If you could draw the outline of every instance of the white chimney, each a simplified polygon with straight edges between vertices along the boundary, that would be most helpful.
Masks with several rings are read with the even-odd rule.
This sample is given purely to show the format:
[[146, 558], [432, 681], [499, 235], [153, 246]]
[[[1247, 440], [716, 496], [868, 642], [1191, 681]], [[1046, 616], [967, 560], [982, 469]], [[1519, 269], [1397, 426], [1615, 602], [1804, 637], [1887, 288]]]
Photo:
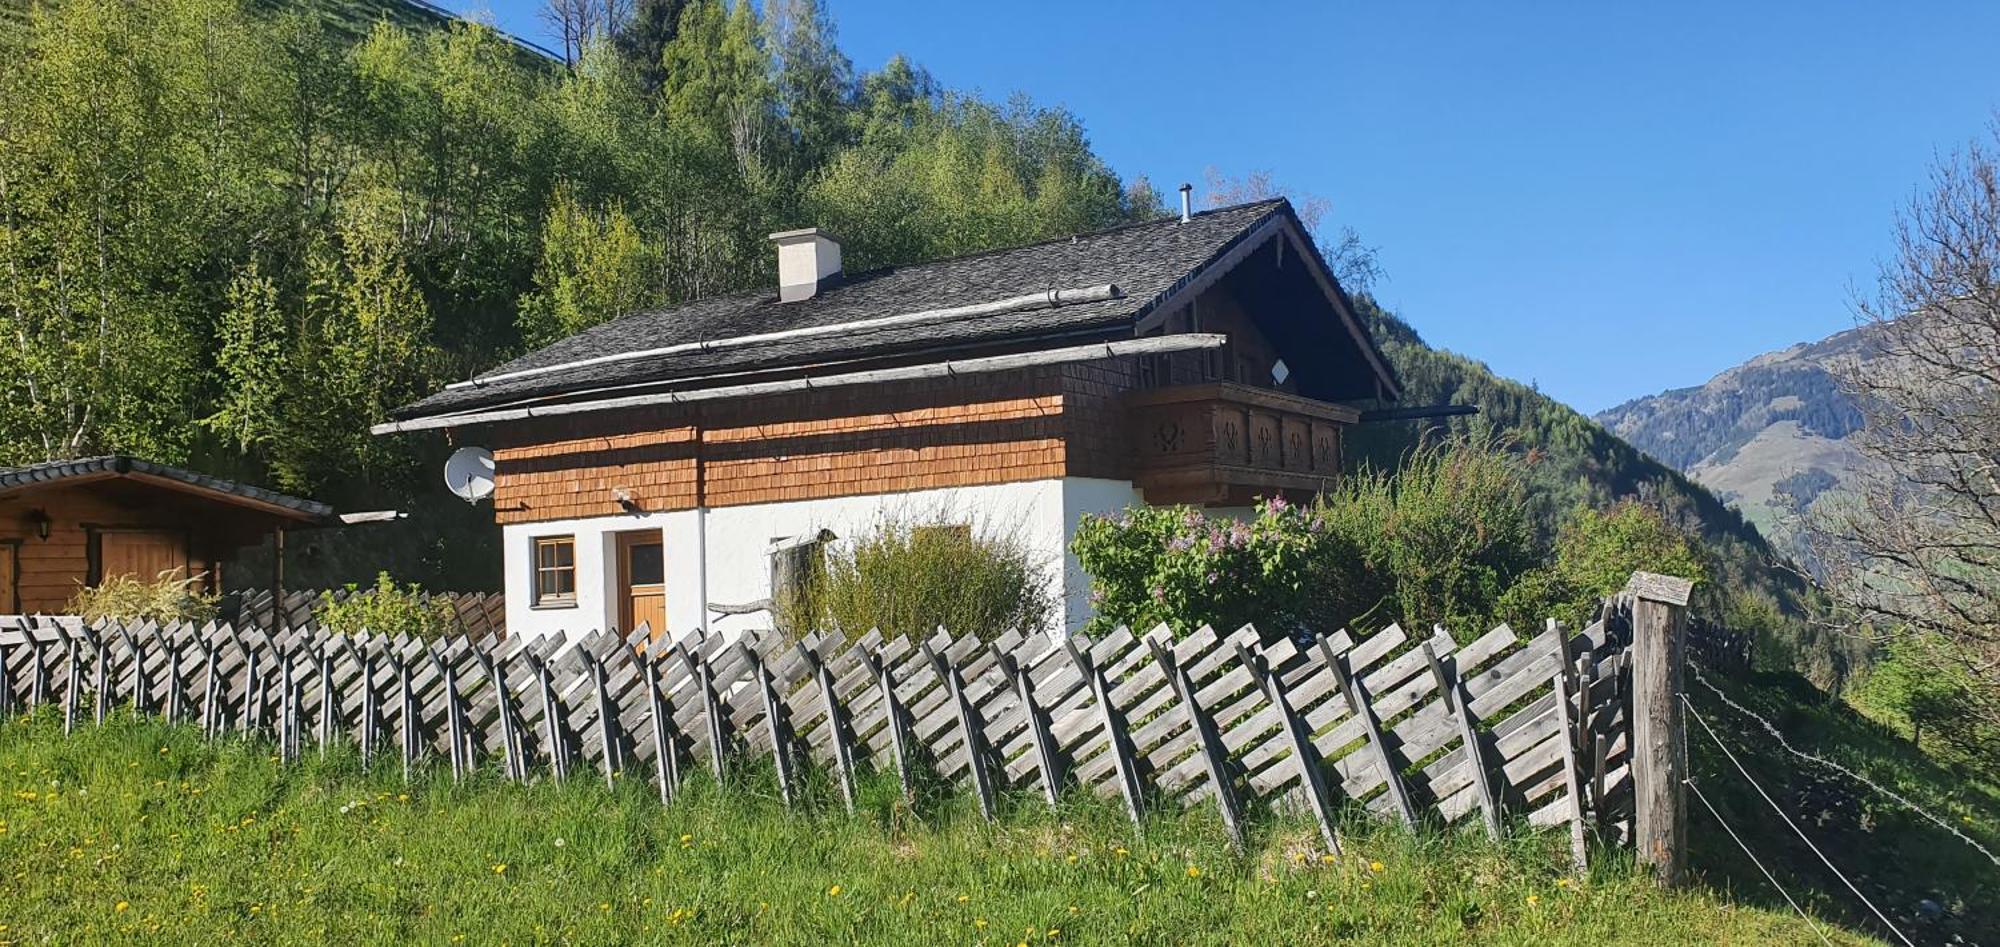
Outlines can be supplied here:
[[1181, 211], [1180, 222], [1185, 223], [1191, 221], [1192, 209], [1192, 184], [1184, 183], [1179, 188]]
[[821, 286], [838, 278], [842, 271], [840, 244], [814, 227], [770, 234], [770, 239], [777, 245], [780, 298], [781, 302], [794, 302], [813, 298]]

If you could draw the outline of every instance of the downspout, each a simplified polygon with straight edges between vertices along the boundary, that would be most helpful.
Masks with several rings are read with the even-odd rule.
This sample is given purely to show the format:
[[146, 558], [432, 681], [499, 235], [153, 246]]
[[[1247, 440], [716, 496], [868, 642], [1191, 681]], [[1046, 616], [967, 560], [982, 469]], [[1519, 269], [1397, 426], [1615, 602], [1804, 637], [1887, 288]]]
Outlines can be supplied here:
[[698, 628], [706, 635], [709, 630], [709, 601], [707, 581], [707, 553], [708, 549], [706, 524], [707, 512], [705, 484], [706, 480], [705, 433], [704, 412], [697, 410], [694, 420], [695, 505], [696, 525], [695, 576], [698, 590]]

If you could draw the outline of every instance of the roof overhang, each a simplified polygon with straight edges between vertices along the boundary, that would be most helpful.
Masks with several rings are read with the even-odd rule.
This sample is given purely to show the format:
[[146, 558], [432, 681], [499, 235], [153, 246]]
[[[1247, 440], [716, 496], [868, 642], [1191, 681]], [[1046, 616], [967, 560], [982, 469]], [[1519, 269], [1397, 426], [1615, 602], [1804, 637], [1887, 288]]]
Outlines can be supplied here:
[[966, 376], [1042, 366], [1222, 347], [1228, 338], [1220, 334], [1188, 333], [1165, 336], [1093, 343], [1004, 354], [955, 359], [859, 371], [837, 371], [783, 380], [649, 391], [641, 393], [592, 397], [586, 392], [582, 400], [497, 406], [458, 413], [391, 421], [375, 425], [369, 430], [376, 435], [471, 426], [639, 407], [699, 403], [866, 384]]
[[331, 507], [315, 501], [284, 495], [259, 487], [136, 458], [115, 455], [76, 461], [54, 462], [0, 472], [0, 498], [31, 493], [41, 489], [73, 487], [108, 481], [128, 481], [292, 522], [317, 525], [338, 522]]
[[1372, 370], [1384, 400], [1400, 399], [1401, 383], [1370, 333], [1357, 315], [1351, 299], [1341, 287], [1287, 202], [1264, 221], [1249, 229], [1206, 264], [1192, 272], [1143, 309], [1134, 331], [1141, 333], [1162, 325], [1171, 314], [1187, 305], [1234, 270], [1239, 265], [1274, 242], [1282, 240], [1296, 258], [1303, 260], [1313, 281]]

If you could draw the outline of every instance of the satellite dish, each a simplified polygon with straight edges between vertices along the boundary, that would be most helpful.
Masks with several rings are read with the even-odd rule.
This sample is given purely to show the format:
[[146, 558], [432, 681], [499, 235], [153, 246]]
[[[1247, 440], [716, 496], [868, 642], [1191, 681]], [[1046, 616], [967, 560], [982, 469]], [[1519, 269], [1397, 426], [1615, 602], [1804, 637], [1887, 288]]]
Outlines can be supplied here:
[[495, 486], [495, 462], [491, 451], [480, 447], [464, 447], [454, 452], [445, 464], [444, 477], [448, 489], [460, 498], [474, 504], [492, 494]]

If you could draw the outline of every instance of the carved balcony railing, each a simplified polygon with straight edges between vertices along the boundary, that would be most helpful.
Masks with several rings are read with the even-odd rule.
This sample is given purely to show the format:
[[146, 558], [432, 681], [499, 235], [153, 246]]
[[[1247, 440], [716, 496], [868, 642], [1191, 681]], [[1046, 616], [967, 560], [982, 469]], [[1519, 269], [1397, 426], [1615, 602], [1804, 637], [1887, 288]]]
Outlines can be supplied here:
[[1299, 500], [1327, 488], [1339, 474], [1343, 429], [1359, 420], [1354, 408], [1236, 383], [1216, 382], [1138, 391], [1127, 396], [1134, 478], [1149, 503], [1192, 503], [1208, 505], [1246, 505], [1256, 497], [1283, 494]]

